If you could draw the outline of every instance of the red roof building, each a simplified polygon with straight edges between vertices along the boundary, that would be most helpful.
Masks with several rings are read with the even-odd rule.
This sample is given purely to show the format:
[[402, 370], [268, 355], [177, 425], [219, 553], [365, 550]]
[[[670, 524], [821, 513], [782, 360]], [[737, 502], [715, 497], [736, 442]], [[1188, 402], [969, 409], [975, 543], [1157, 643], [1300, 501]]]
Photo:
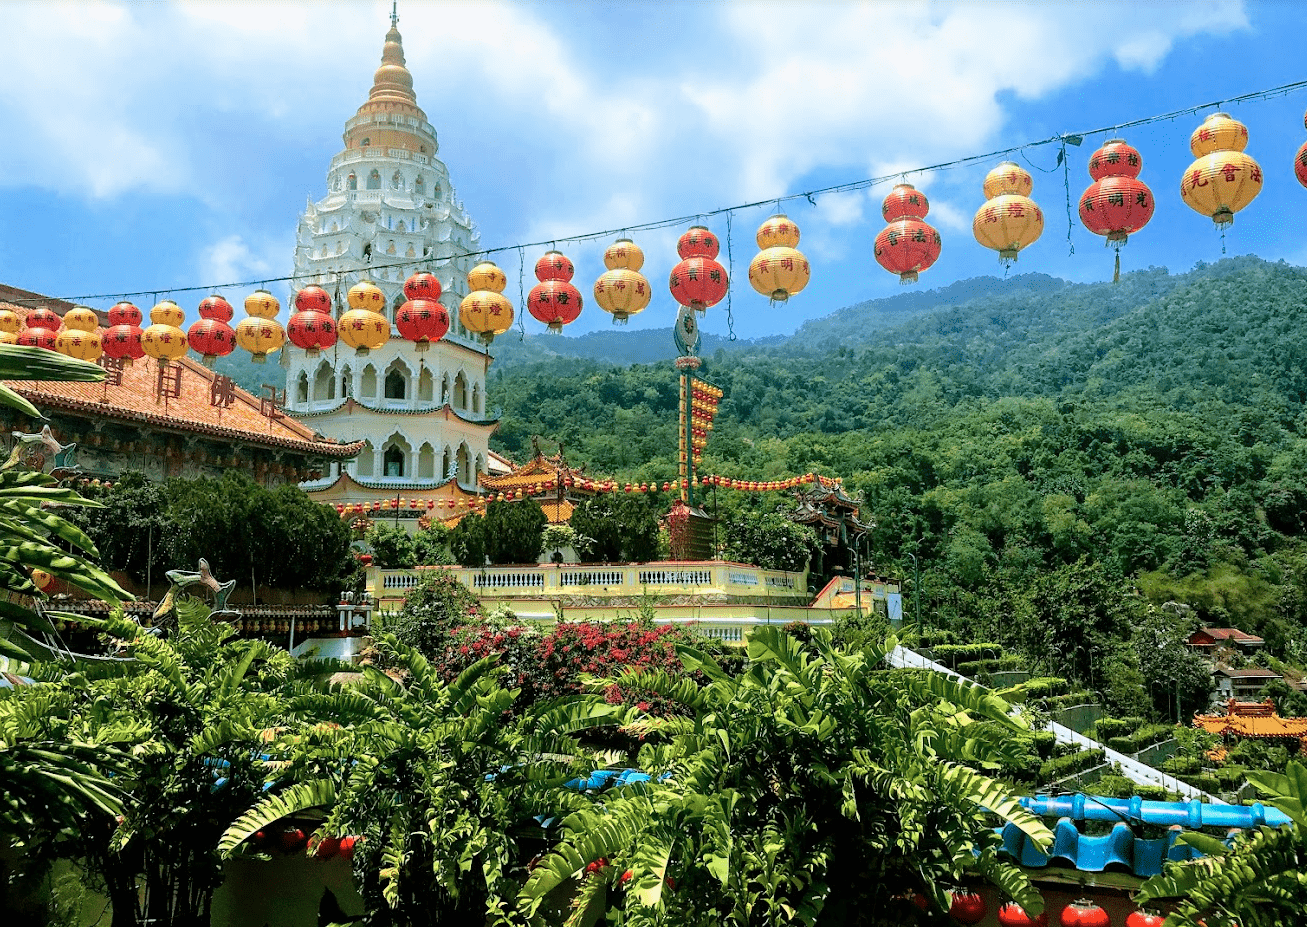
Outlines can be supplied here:
[[1202, 651], [1211, 652], [1224, 647], [1236, 648], [1244, 652], [1253, 652], [1265, 645], [1263, 639], [1235, 628], [1226, 628], [1204, 627], [1194, 632], [1188, 639], [1189, 646]]

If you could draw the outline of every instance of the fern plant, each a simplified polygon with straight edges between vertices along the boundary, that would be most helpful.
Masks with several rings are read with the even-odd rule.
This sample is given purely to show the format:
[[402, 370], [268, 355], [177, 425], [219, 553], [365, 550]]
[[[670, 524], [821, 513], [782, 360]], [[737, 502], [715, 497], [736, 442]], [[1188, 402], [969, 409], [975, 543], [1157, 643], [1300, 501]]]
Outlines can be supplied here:
[[749, 640], [749, 671], [733, 678], [708, 656], [685, 646], [680, 650], [685, 667], [709, 679], [703, 688], [682, 675], [648, 671], [601, 681], [680, 702], [688, 712], [659, 718], [633, 711], [625, 729], [646, 739], [638, 761], [654, 780], [608, 793], [565, 818], [561, 841], [532, 873], [519, 899], [524, 913], [539, 919], [542, 902], [569, 884], [576, 892], [568, 924], [585, 924], [602, 912], [615, 924], [902, 924], [917, 914], [909, 899], [918, 891], [946, 911], [945, 889], [974, 874], [988, 879], [1034, 914], [1041, 908], [1041, 898], [1018, 867], [1000, 860], [994, 824], [1011, 820], [1042, 846], [1052, 839], [1048, 830], [984, 771], [1012, 758], [1011, 735], [1022, 727], [1006, 703], [976, 686], [939, 676], [884, 669], [888, 643], [843, 653], [820, 630], [804, 645], [775, 628], [761, 628]]

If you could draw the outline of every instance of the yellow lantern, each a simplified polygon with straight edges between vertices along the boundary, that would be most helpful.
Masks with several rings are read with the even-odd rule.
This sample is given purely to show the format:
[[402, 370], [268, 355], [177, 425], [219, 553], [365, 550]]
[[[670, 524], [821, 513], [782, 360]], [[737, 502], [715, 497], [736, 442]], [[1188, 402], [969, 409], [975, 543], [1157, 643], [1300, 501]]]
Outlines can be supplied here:
[[973, 232], [976, 239], [982, 246], [998, 251], [1000, 261], [1006, 264], [1017, 260], [1018, 253], [1035, 242], [1043, 232], [1043, 212], [1028, 195], [1034, 186], [1031, 174], [1013, 162], [1005, 162], [988, 173], [983, 185], [987, 201], [976, 214], [973, 221]]
[[17, 335], [22, 327], [22, 321], [18, 315], [11, 310], [3, 309], [0, 313], [0, 343], [13, 344], [17, 342]]
[[1211, 218], [1218, 227], [1232, 224], [1235, 212], [1244, 208], [1260, 193], [1263, 183], [1262, 170], [1256, 161], [1244, 152], [1248, 135], [1246, 126], [1224, 113], [1212, 113], [1191, 136], [1191, 150], [1196, 159], [1187, 169], [1182, 180], [1181, 195], [1185, 202], [1196, 211]]
[[180, 327], [185, 317], [183, 310], [172, 300], [164, 300], [151, 309], [150, 314], [151, 325], [145, 329], [141, 336], [141, 345], [145, 354], [157, 360], [161, 366], [165, 366], [170, 362], [186, 354], [188, 345], [185, 333]]
[[346, 345], [355, 349], [357, 356], [367, 356], [371, 349], [378, 348], [386, 344], [390, 338], [391, 326], [385, 315], [386, 299], [384, 292], [374, 283], [369, 280], [362, 280], [348, 290], [347, 299], [350, 309], [342, 314], [337, 324], [338, 336]]
[[459, 316], [461, 324], [469, 331], [477, 334], [483, 343], [490, 344], [495, 336], [503, 333], [511, 327], [514, 316], [513, 304], [501, 293], [508, 283], [501, 269], [491, 262], [485, 262], [474, 267], [468, 274], [469, 294], [461, 300]]
[[756, 291], [776, 302], [783, 302], [806, 286], [810, 278], [809, 262], [804, 255], [795, 248], [799, 239], [799, 228], [784, 215], [776, 215], [764, 222], [756, 234], [756, 240], [761, 250], [749, 265], [749, 281]]
[[280, 309], [280, 304], [276, 297], [267, 290], [259, 289], [245, 299], [244, 306], [247, 316], [236, 327], [235, 334], [237, 346], [251, 353], [251, 361], [260, 364], [265, 363], [267, 355], [280, 349], [285, 344], [285, 332], [276, 317]]
[[55, 350], [60, 353], [77, 359], [94, 362], [102, 355], [102, 337], [98, 329], [98, 318], [92, 309], [78, 306], [66, 312], [63, 318], [63, 329], [56, 338]]
[[626, 324], [630, 317], [644, 310], [650, 304], [652, 293], [648, 280], [639, 272], [645, 260], [643, 251], [632, 240], [622, 238], [606, 249], [603, 260], [607, 269], [594, 283], [594, 295], [597, 304], [612, 315], [614, 324]]

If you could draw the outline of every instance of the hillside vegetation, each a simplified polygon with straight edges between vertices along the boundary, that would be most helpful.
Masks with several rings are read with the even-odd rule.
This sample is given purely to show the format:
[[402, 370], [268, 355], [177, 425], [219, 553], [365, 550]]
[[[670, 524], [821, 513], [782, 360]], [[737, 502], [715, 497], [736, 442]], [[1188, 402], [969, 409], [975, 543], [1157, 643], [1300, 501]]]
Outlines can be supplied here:
[[[1057, 626], [1052, 614], [1065, 605], [1072, 616], [1100, 606], [1105, 616], [1127, 598], [1131, 608], [1108, 625], [1143, 622], [1147, 603], [1184, 602], [1171, 637], [1196, 620], [1262, 633], [1272, 651], [1296, 659], [1307, 611], [1307, 446], [1303, 402], [1307, 392], [1307, 269], [1240, 257], [1175, 275], [1157, 267], [1126, 275], [1119, 284], [1077, 285], [1039, 275], [961, 282], [951, 287], [864, 303], [805, 325], [792, 339], [708, 353], [702, 373], [726, 390], [702, 470], [760, 481], [813, 470], [843, 476], [876, 523], [869, 552], [878, 571], [910, 576], [907, 553], [920, 556], [924, 618], [1035, 652]], [[668, 363], [622, 366], [571, 357], [492, 370], [492, 400], [504, 409], [498, 448], [516, 459], [529, 456], [531, 436], [565, 444], [569, 462], [622, 479], [669, 479], [676, 470], [677, 375]], [[715, 503], [724, 509], [783, 505], [780, 496], [721, 493]], [[1113, 654], [1137, 669], [1140, 653]]]

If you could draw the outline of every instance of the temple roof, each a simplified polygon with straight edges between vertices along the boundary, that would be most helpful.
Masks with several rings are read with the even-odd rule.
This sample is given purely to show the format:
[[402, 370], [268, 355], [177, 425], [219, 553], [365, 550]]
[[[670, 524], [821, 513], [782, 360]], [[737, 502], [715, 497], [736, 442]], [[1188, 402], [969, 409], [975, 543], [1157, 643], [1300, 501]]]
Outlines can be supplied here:
[[498, 428], [499, 419], [473, 418], [461, 413], [447, 402], [442, 406], [424, 409], [396, 409], [370, 405], [351, 396], [345, 398], [330, 408], [298, 413], [299, 418], [309, 419], [320, 417], [341, 411], [352, 412], [356, 410], [364, 410], [388, 416], [443, 416], [445, 420], [454, 419], [466, 424], [491, 428]]
[[1240, 702], [1231, 698], [1227, 703], [1227, 715], [1195, 715], [1194, 726], [1214, 734], [1259, 738], [1292, 738], [1299, 739], [1307, 737], [1307, 718], [1299, 717], [1284, 718], [1278, 715], [1271, 700], [1258, 703]]
[[[357, 455], [363, 446], [362, 442], [344, 444], [322, 437], [311, 428], [279, 410], [276, 419], [262, 414], [261, 400], [232, 383], [232, 403], [224, 409], [209, 402], [218, 374], [188, 357], [172, 362], [180, 372], [180, 395], [175, 398], [156, 399], [158, 368], [154, 360], [144, 357], [122, 371], [121, 383], [79, 383], [40, 381], [7, 381], [7, 385], [42, 409], [60, 410], [78, 416], [138, 424], [146, 424], [159, 428], [337, 459], [348, 459]], [[0, 308], [10, 309], [23, 318], [41, 297], [6, 287], [0, 294]], [[43, 303], [61, 314], [71, 305], [48, 299]], [[22, 304], [3, 301], [4, 296], [22, 300]]]
[[573, 468], [568, 465], [561, 451], [555, 456], [545, 456], [536, 443], [534, 457], [522, 465], [513, 467], [507, 474], [481, 474], [480, 484], [492, 492], [502, 492], [524, 490], [533, 491], [536, 486], [565, 484], [569, 478], [577, 485], [589, 479], [583, 475], [583, 468]]

